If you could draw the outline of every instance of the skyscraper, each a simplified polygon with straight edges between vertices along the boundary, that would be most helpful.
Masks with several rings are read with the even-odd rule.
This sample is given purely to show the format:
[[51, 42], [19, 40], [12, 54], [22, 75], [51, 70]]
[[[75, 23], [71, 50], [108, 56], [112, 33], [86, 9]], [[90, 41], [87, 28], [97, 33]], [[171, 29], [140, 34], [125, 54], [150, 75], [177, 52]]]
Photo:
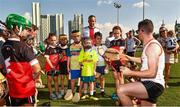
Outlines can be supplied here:
[[55, 33], [58, 37], [59, 35], [64, 33], [64, 15], [62, 14], [51, 15], [47, 14], [49, 15], [41, 15], [41, 26], [40, 30], [41, 28], [40, 32], [41, 31], [40, 35], [41, 33], [40, 41], [42, 41], [47, 38], [49, 33]]
[[82, 33], [83, 25], [83, 15], [82, 14], [80, 15], [75, 14], [74, 17], [73, 21], [69, 20], [71, 21], [68, 21], [68, 25], [69, 35], [69, 40], [71, 40], [71, 37], [70, 36], [72, 31], [75, 30], [80, 30], [81, 34]]
[[[40, 7], [40, 3], [38, 2], [33, 2], [32, 5], [32, 23], [38, 27], [39, 29], [40, 27], [40, 16], [41, 12]], [[39, 43], [40, 39], [40, 30], [39, 32], [38, 30], [37, 35], [35, 39], [35, 42], [36, 44]]]

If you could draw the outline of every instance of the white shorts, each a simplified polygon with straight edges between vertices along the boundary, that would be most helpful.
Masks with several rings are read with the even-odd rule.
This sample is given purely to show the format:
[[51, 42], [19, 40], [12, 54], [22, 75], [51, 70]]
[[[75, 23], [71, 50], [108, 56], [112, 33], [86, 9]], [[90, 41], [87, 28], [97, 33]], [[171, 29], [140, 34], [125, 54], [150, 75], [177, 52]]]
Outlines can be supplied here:
[[165, 53], [165, 63], [175, 64], [174, 63], [174, 54], [173, 53], [169, 54]]

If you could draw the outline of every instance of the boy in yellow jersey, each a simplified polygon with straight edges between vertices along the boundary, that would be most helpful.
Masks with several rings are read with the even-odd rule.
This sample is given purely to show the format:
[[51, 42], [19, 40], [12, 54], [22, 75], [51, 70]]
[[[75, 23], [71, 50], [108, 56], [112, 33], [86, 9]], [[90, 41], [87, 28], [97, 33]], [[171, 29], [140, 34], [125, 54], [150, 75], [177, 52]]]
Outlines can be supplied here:
[[98, 56], [95, 50], [92, 49], [92, 42], [90, 38], [88, 37], [86, 38], [84, 38], [83, 41], [83, 48], [85, 49], [82, 49], [78, 58], [79, 63], [82, 65], [81, 74], [81, 87], [83, 83], [84, 84], [89, 84], [90, 86], [90, 99], [94, 100], [98, 100], [99, 99], [93, 96], [94, 84], [96, 69], [96, 64], [98, 60]]

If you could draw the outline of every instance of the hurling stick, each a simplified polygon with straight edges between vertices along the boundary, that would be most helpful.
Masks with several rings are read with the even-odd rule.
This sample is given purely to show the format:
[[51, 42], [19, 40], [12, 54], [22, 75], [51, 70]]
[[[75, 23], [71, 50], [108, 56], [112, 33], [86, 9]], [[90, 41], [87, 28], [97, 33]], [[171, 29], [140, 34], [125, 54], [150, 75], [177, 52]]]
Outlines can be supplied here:
[[64, 97], [65, 100], [71, 100], [73, 98], [73, 94], [71, 88], [71, 76], [69, 72], [69, 74], [68, 87], [67, 91]]
[[78, 83], [76, 89], [76, 91], [73, 98], [72, 97], [72, 102], [79, 102], [80, 98], [79, 90], [80, 82], [80, 78], [78, 78]]

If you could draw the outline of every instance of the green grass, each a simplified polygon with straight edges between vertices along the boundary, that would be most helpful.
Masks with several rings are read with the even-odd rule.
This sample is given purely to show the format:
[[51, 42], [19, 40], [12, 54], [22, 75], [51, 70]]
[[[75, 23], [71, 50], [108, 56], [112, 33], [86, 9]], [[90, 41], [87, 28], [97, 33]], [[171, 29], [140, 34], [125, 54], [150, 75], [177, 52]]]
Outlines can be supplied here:
[[[109, 73], [105, 75], [106, 80], [105, 91], [107, 95], [105, 98], [103, 98], [99, 96], [99, 101], [93, 101], [88, 99], [86, 100], [80, 100], [80, 102], [76, 103], [72, 103], [72, 101], [66, 101], [62, 99], [53, 101], [49, 100], [49, 95], [47, 87], [43, 89], [38, 89], [39, 91], [38, 99], [41, 101], [37, 104], [40, 105], [45, 102], [51, 102], [51, 106], [114, 106], [115, 104], [111, 99], [109, 96], [114, 92], [114, 90], [115, 86], [113, 77], [112, 72], [109, 72]], [[170, 88], [166, 89], [165, 89], [164, 93], [160, 97], [158, 100], [157, 105], [160, 106], [180, 106], [180, 100], [179, 102], [180, 96], [180, 63], [179, 63], [171, 66], [171, 74], [170, 79], [168, 85], [169, 83]], [[42, 76], [43, 82], [46, 86], [46, 75]], [[41, 58], [39, 58], [42, 66], [44, 65], [44, 60], [41, 56]], [[139, 54], [141, 53], [137, 53], [137, 56], [141, 55]], [[99, 88], [97, 91], [98, 92], [100, 92]], [[180, 55], [179, 57], [179, 62], [180, 60]]]

